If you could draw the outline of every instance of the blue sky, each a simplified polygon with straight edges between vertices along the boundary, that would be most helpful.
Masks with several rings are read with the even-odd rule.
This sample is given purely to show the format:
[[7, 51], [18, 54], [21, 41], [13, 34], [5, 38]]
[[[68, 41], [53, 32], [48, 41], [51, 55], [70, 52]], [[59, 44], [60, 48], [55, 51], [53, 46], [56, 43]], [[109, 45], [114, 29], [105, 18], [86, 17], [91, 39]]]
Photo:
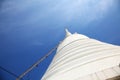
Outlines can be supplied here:
[[[62, 40], [64, 39], [65, 34], [64, 29], [68, 27], [69, 31], [73, 33], [76, 32], [83, 34], [95, 39], [112, 44], [116, 45], [120, 45], [120, 1], [118, 0], [51, 0], [0, 0], [0, 66], [1, 66], [19, 75], [24, 71], [31, 65], [41, 57], [45, 54]], [[27, 75], [23, 78], [25, 79], [32, 80], [40, 80], [45, 71], [53, 57], [55, 53], [55, 52], [44, 61], [36, 68]], [[0, 71], [0, 80], [15, 80], [15, 78], [7, 73], [1, 70]]]

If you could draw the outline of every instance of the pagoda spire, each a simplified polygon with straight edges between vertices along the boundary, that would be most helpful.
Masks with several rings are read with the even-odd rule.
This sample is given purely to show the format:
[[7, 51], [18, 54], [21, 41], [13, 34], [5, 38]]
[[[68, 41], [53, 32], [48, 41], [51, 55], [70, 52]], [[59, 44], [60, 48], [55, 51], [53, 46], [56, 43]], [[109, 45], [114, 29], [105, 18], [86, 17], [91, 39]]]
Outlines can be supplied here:
[[69, 29], [65, 29], [66, 35], [67, 38], [69, 36], [72, 35], [68, 30]]

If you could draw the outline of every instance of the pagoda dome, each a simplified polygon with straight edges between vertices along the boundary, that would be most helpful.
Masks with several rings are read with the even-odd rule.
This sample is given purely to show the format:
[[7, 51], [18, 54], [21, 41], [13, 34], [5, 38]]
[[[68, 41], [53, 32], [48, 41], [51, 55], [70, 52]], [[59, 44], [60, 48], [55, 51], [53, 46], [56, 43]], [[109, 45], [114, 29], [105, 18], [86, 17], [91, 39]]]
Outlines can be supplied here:
[[[66, 34], [65, 38], [59, 45], [57, 49], [56, 54], [53, 59], [51, 63], [46, 72], [42, 78], [42, 80], [111, 80], [112, 77], [113, 78], [120, 76], [120, 66], [119, 68], [120, 60], [120, 46], [118, 46], [110, 44], [93, 39], [81, 34], [76, 33], [72, 34], [67, 30], [66, 29]], [[112, 79], [113, 80], [115, 79]]]

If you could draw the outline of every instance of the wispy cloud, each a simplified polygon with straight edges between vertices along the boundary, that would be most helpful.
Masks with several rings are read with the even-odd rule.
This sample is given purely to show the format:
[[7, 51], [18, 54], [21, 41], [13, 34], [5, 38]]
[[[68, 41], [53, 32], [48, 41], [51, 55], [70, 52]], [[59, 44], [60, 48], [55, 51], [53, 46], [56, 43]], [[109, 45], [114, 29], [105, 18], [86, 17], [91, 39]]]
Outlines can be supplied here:
[[41, 46], [45, 45], [41, 42], [37, 40], [35, 40], [30, 43], [28, 43], [34, 46]]
[[66, 1], [66, 4], [65, 2], [60, 5], [60, 2], [59, 5], [54, 8], [56, 8], [56, 12], [62, 13], [61, 14], [62, 18], [64, 18], [64, 20], [71, 21], [75, 19], [81, 20], [80, 21], [80, 22], [88, 24], [86, 23], [88, 23], [95, 20], [105, 17], [108, 12], [109, 14], [109, 10], [111, 10], [114, 6], [115, 8], [115, 1], [113, 0], [78, 0], [74, 1]]
[[[59, 0], [61, 1], [56, 1], [54, 4], [54, 0], [51, 4], [50, 2], [51, 5], [45, 7], [44, 5], [43, 10], [41, 10], [36, 13], [30, 17], [33, 21], [37, 21], [41, 19], [42, 18], [50, 17], [51, 19], [51, 15], [53, 17], [58, 17], [56, 18], [60, 19], [65, 22], [74, 21], [76, 19], [80, 20], [80, 22], [86, 24], [91, 22], [95, 20], [98, 20], [104, 17], [108, 14], [110, 10], [114, 9], [114, 8], [116, 4], [115, 0]], [[36, 18], [34, 18], [36, 14], [37, 15], [39, 16]], [[48, 5], [47, 3], [46, 5]]]
[[86, 24], [92, 22], [92, 21], [100, 19], [106, 16], [107, 12], [108, 14], [110, 10], [114, 7], [115, 7], [116, 3], [115, 0], [51, 0], [53, 1], [45, 0], [23, 0], [17, 1], [11, 0], [13, 1], [8, 1], [4, 2], [3, 8], [1, 12], [6, 13], [4, 12], [11, 14], [12, 16], [17, 15], [21, 14], [19, 13], [29, 14], [27, 15], [28, 17], [22, 22], [29, 23], [33, 23], [37, 21], [39, 21], [45, 19], [49, 19], [53, 17], [57, 17], [57, 19], [59, 19], [64, 22], [68, 22], [73, 21], [76, 19], [80, 21], [81, 23], [85, 23]]

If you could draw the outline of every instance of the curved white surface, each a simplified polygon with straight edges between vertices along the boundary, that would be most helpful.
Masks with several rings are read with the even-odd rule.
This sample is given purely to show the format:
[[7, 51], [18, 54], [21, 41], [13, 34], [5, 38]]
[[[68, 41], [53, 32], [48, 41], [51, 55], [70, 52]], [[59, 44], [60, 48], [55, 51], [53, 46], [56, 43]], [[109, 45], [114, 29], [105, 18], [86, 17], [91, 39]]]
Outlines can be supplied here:
[[[92, 39], [89, 38], [83, 35], [75, 33], [76, 34], [71, 34], [68, 32], [67, 36], [59, 46], [57, 50], [57, 52], [53, 60], [43, 77], [42, 80], [104, 80], [108, 78], [114, 77], [115, 76], [120, 75], [120, 70], [117, 66], [119, 65], [120, 61], [120, 46], [117, 46], [105, 43]], [[117, 67], [117, 69], [116, 71], [119, 70], [118, 72], [113, 72], [113, 68], [115, 67]], [[108, 70], [107, 72], [105, 71]], [[95, 78], [97, 79], [92, 79]], [[106, 75], [108, 76], [105, 76]]]

